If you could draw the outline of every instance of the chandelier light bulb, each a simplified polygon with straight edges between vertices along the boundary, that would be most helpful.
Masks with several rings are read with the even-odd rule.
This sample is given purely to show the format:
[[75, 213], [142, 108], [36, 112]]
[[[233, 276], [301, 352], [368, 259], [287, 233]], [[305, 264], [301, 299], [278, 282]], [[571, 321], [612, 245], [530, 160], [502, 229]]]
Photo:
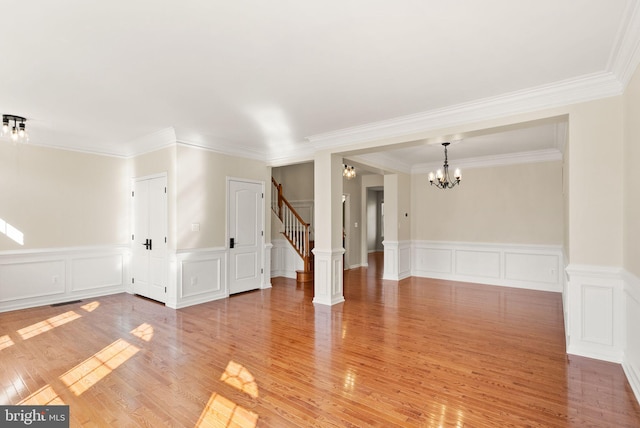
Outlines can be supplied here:
[[11, 138], [13, 141], [17, 141], [18, 139], [18, 132], [16, 127], [14, 126], [12, 130], [11, 137]]
[[435, 174], [433, 172], [429, 172], [428, 179], [431, 185], [435, 184], [437, 188], [444, 189], [449, 189], [455, 186], [460, 183], [462, 176], [460, 168], [456, 168], [454, 172], [454, 177], [453, 181], [450, 177], [447, 152], [447, 146], [451, 144], [448, 142], [444, 142], [446, 143], [442, 143], [444, 150], [445, 155], [444, 164], [442, 169], [438, 169]]
[[19, 129], [18, 134], [20, 138], [24, 138], [26, 135], [25, 125], [23, 122], [19, 124]]

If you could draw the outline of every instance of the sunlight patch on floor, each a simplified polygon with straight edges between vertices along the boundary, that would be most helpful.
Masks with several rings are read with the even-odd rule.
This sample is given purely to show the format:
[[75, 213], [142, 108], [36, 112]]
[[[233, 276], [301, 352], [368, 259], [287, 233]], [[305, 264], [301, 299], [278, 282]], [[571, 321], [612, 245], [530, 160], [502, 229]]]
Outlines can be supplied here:
[[147, 323], [144, 323], [139, 326], [130, 332], [130, 333], [139, 338], [145, 341], [149, 342], [153, 337], [154, 331], [153, 326], [152, 326]]
[[100, 303], [101, 302], [95, 301], [91, 302], [84, 305], [80, 307], [87, 312], [92, 312], [99, 307]]
[[18, 403], [20, 405], [64, 405], [64, 402], [58, 395], [50, 385], [46, 385], [23, 400]]
[[0, 336], [0, 350], [2, 350], [11, 346], [15, 344], [14, 343], [12, 339], [7, 335], [2, 335], [4, 336]]
[[140, 350], [123, 339], [119, 339], [114, 342], [66, 373], [60, 376], [60, 380], [77, 396], [80, 395], [129, 359]]
[[210, 398], [197, 423], [195, 428], [216, 427], [233, 427], [252, 428], [257, 426], [258, 416], [257, 414], [242, 407], [230, 400], [214, 392]]
[[82, 316], [73, 311], [69, 311], [50, 318], [19, 330], [18, 332], [24, 341], [30, 338], [53, 329], [54, 328], [72, 321], [81, 317]]
[[258, 398], [258, 387], [252, 374], [243, 366], [233, 361], [230, 361], [220, 379], [222, 381], [249, 395], [253, 398]]

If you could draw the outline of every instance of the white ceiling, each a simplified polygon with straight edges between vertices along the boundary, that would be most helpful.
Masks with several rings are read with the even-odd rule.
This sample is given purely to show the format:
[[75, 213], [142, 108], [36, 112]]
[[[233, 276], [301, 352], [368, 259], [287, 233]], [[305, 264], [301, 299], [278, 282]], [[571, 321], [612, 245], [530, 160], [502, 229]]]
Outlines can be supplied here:
[[[203, 1], [152, 0], [89, 2], [82, 0], [32, 0], [16, 2], [4, 8], [0, 36], [0, 51], [4, 59], [0, 72], [0, 113], [26, 116], [32, 144], [125, 156], [135, 155], [174, 141], [266, 160], [275, 164], [308, 157], [316, 146], [330, 140], [337, 144], [354, 130], [465, 106], [482, 106], [484, 101], [506, 96], [544, 96], [551, 88], [582, 87], [606, 81], [608, 89], [595, 92], [601, 96], [622, 92], [639, 42], [637, 0], [591, 0], [571, 1], [545, 0], [375, 0], [311, 1], [275, 0]], [[557, 148], [557, 124], [544, 123], [496, 137], [473, 135], [463, 139], [467, 157], [479, 157], [507, 152]], [[428, 150], [406, 148], [392, 153], [398, 165], [413, 168], [442, 157], [441, 146]], [[452, 158], [457, 149], [455, 144], [449, 149]]]

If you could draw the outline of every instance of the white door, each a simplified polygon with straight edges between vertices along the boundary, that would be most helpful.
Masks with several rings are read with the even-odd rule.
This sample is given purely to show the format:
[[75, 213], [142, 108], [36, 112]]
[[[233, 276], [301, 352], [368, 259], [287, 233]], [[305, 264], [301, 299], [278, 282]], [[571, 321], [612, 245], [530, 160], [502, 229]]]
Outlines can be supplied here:
[[153, 178], [141, 179], [134, 181], [133, 199], [134, 221], [132, 238], [133, 252], [133, 283], [134, 293], [162, 302], [166, 302], [167, 272], [167, 233], [166, 176]]
[[262, 261], [263, 221], [264, 204], [263, 199], [263, 184], [258, 183], [229, 180], [229, 203], [228, 207], [229, 231], [229, 292], [232, 294], [257, 289], [261, 287]]

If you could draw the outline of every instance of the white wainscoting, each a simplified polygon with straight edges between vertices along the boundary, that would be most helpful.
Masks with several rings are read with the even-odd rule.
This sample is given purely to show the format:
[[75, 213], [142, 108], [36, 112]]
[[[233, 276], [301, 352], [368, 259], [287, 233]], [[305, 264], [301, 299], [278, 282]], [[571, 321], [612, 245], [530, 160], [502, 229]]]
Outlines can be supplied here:
[[271, 277], [283, 277], [295, 279], [296, 277], [296, 270], [304, 270], [304, 264], [302, 259], [293, 248], [291, 244], [286, 239], [276, 239], [271, 242], [272, 246], [271, 251]]
[[397, 281], [411, 276], [411, 241], [388, 241], [383, 241], [384, 253], [384, 266], [383, 279], [388, 280], [395, 280]]
[[562, 278], [563, 255], [561, 246], [524, 245], [427, 241], [412, 241], [411, 275], [415, 276], [531, 289], [546, 291], [561, 292], [563, 283]]
[[624, 297], [624, 282], [622, 276], [622, 269], [607, 267], [569, 264], [566, 269], [569, 278], [566, 289], [566, 308], [565, 315], [568, 319], [567, 348], [567, 353], [613, 362], [622, 363], [623, 357], [625, 336]]
[[622, 365], [628, 380], [635, 394], [637, 400], [640, 402], [640, 278], [624, 270], [623, 275], [624, 283], [625, 317], [626, 343]]
[[98, 247], [80, 247], [0, 252], [0, 312], [95, 297], [127, 291], [127, 281], [129, 268], [130, 248], [126, 246], [102, 246]]
[[227, 249], [222, 247], [191, 250], [181, 250], [176, 253], [176, 301], [166, 304], [177, 309], [228, 297], [227, 276]]

